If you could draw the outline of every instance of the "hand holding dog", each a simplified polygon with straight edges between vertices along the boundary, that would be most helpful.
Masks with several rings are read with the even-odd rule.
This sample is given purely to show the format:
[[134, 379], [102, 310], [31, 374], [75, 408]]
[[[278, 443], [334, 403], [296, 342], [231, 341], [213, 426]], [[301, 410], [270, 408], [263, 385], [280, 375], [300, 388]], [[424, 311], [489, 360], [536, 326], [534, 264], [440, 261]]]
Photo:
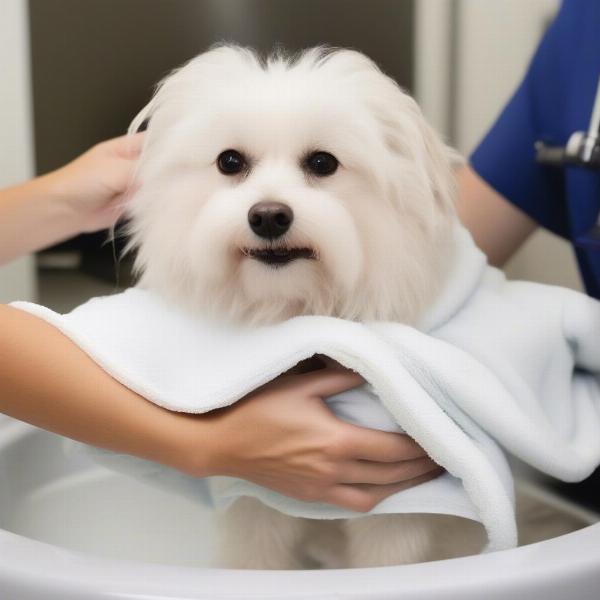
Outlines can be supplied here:
[[127, 135], [111, 139], [97, 144], [68, 164], [46, 176], [54, 179], [53, 186], [54, 192], [72, 212], [74, 225], [77, 232], [91, 232], [107, 228], [113, 225], [120, 214], [130, 192], [130, 185], [136, 160], [141, 150], [144, 134], [140, 133], [132, 136]]
[[210, 457], [201, 474], [234, 476], [242, 478], [303, 501], [328, 503], [359, 512], [367, 512], [387, 496], [438, 476], [441, 470], [412, 439], [404, 435], [361, 428], [336, 419], [322, 399], [365, 383], [359, 375], [343, 367], [329, 367], [306, 374], [281, 376], [232, 406], [203, 416], [202, 421], [208, 421], [207, 438], [197, 440], [194, 445], [210, 449]]
[[112, 226], [118, 218], [129, 195], [129, 186], [143, 139], [143, 134], [112, 139], [98, 144], [65, 166], [27, 182], [0, 191], [0, 265], [19, 256], [51, 245], [83, 232], [92, 232]]
[[230, 475], [253, 481], [295, 498], [326, 502], [363, 512], [392, 493], [436, 476], [440, 470], [412, 440], [402, 435], [359, 428], [337, 420], [320, 399], [362, 384], [362, 378], [341, 368], [328, 368], [306, 374], [281, 376], [229, 408], [202, 415], [175, 413], [156, 406], [123, 386], [104, 371], [58, 330], [38, 318], [8, 306], [0, 305], [0, 380], [2, 384], [0, 412], [85, 443], [155, 461], [195, 476]]

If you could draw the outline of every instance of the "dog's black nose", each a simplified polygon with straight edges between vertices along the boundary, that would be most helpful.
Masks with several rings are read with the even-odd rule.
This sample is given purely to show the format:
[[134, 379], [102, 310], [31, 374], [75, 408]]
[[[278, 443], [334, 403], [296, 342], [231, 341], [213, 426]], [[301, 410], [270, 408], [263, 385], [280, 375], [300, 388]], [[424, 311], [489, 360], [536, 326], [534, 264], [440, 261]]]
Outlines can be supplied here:
[[282, 235], [287, 232], [291, 225], [293, 220], [293, 212], [291, 208], [283, 203], [270, 201], [268, 202], [260, 202], [252, 206], [248, 213], [248, 222], [253, 232], [259, 236], [265, 238], [273, 239]]

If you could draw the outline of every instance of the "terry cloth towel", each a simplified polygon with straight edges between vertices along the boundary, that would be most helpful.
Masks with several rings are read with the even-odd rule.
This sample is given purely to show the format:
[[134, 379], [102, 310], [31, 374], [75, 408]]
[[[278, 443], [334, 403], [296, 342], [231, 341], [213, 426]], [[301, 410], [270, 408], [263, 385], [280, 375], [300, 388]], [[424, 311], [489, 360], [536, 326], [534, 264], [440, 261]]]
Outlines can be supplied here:
[[[417, 328], [385, 322], [361, 324], [328, 317], [302, 316], [276, 325], [253, 328], [218, 325], [187, 315], [148, 290], [134, 288], [118, 295], [93, 299], [65, 316], [29, 302], [12, 304], [55, 325], [116, 379], [154, 403], [175, 411], [201, 413], [229, 405], [313, 354], [323, 354], [360, 373], [369, 384], [328, 399], [329, 406], [340, 417], [357, 424], [392, 431], [403, 430], [415, 439], [448, 472], [435, 480], [391, 496], [376, 506], [371, 514], [423, 512], [451, 514], [478, 520], [486, 527], [489, 551], [509, 548], [517, 544], [511, 474], [500, 446], [541, 471], [566, 481], [582, 480], [600, 463], [600, 303], [574, 291], [537, 284], [507, 281], [501, 272], [488, 266], [464, 229], [456, 227], [454, 261], [443, 292]], [[153, 463], [79, 445], [103, 464], [224, 509], [240, 495], [250, 495], [287, 514], [312, 518], [341, 518], [357, 514], [327, 505], [300, 502], [245, 481], [224, 477], [195, 479]]]

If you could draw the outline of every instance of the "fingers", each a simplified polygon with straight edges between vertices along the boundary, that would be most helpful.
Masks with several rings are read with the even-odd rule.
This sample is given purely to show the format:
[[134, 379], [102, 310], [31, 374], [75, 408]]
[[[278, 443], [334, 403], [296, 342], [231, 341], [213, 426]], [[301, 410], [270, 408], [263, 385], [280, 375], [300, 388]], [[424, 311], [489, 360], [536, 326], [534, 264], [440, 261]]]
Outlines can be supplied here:
[[142, 149], [144, 138], [144, 132], [140, 132], [132, 135], [125, 135], [105, 141], [103, 144], [108, 151], [113, 153], [121, 158], [128, 159], [134, 159], [138, 157]]
[[365, 428], [348, 424], [347, 442], [352, 448], [353, 458], [370, 461], [391, 463], [419, 458], [426, 456], [426, 452], [408, 435]]
[[128, 141], [124, 142], [125, 148], [125, 153], [124, 155], [128, 158], [136, 158], [140, 153], [142, 149], [145, 136], [145, 132], [140, 132], [130, 135], [124, 136]]
[[439, 470], [439, 466], [434, 461], [428, 457], [424, 457], [411, 460], [407, 460], [396, 463], [378, 463], [367, 461], [357, 461], [346, 466], [342, 470], [340, 474], [340, 480], [347, 484], [371, 484], [386, 485], [404, 482], [421, 476], [435, 470]]
[[422, 475], [406, 481], [398, 483], [385, 485], [339, 485], [332, 488], [329, 492], [324, 500], [327, 503], [358, 512], [367, 512], [371, 510], [380, 502], [391, 495], [431, 480], [443, 473], [443, 469], [439, 468]]
[[332, 368], [329, 367], [319, 370], [296, 376], [298, 381], [307, 393], [323, 398], [337, 394], [359, 386], [364, 384], [364, 379], [357, 373], [344, 368]]
[[319, 354], [315, 355], [326, 367], [337, 368], [344, 368], [343, 365], [342, 365], [333, 359], [325, 355]]

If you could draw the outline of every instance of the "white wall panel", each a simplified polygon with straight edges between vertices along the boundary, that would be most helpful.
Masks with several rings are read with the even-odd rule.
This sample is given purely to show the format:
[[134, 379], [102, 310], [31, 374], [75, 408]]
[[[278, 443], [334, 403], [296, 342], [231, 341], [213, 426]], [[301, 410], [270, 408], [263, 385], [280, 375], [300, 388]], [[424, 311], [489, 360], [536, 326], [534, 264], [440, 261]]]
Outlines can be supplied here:
[[[29, 55], [29, 40], [27, 20], [27, 0], [1, 0], [0, 5], [0, 72], [2, 84], [0, 88], [0, 188], [22, 181], [33, 176], [34, 172], [33, 157], [33, 136]], [[0, 303], [19, 299], [31, 300], [35, 298], [35, 267], [33, 257], [27, 256], [0, 268]]]

